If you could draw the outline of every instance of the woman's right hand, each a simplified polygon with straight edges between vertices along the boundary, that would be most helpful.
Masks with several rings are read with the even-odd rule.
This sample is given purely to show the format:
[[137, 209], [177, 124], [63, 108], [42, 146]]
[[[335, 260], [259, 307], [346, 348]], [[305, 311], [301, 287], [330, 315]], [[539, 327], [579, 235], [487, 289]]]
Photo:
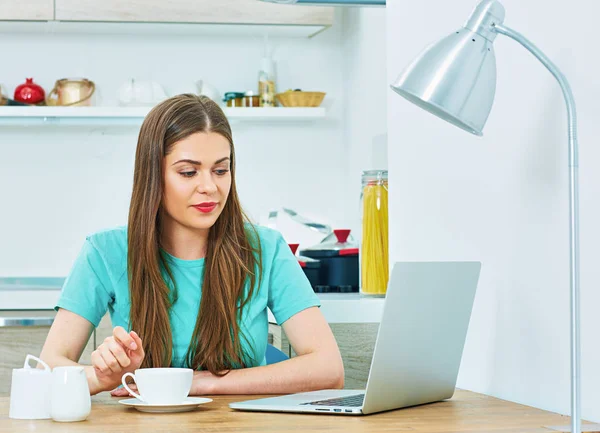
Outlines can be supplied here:
[[102, 390], [109, 390], [120, 384], [122, 376], [127, 372], [132, 372], [140, 367], [144, 359], [145, 355], [142, 344], [142, 341], [135, 331], [128, 332], [122, 327], [118, 326], [113, 329], [113, 335], [106, 338], [102, 344], [92, 353], [91, 358], [93, 368], [96, 376], [98, 388]]

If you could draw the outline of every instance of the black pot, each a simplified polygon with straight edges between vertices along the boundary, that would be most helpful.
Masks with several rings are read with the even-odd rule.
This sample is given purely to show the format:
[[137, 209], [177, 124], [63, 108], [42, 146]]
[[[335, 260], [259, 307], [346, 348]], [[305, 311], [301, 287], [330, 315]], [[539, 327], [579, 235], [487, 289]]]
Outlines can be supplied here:
[[[321, 265], [320, 261], [309, 257], [298, 256], [298, 261], [313, 288], [314, 289], [320, 285], [320, 271]], [[294, 255], [295, 255], [298, 248], [299, 244], [288, 244]]]
[[320, 286], [320, 280], [321, 262], [307, 257], [299, 257], [299, 263], [313, 288]]
[[[318, 272], [318, 277], [311, 282], [315, 291], [320, 293], [335, 292], [339, 293], [358, 292], [359, 280], [359, 249], [354, 245], [346, 242], [346, 241], [351, 230], [334, 230], [337, 242], [320, 244], [310, 248], [300, 251], [301, 255], [317, 260], [321, 263]], [[316, 280], [316, 284], [312, 282]]]

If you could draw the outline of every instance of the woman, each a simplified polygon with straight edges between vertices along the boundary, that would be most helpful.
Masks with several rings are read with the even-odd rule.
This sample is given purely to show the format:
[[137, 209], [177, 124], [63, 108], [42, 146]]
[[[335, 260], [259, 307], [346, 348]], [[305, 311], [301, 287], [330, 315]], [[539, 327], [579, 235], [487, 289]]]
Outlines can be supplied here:
[[[344, 371], [338, 347], [329, 327], [318, 308], [319, 301], [286, 243], [278, 232], [250, 224], [241, 208], [235, 181], [235, 155], [230, 126], [223, 112], [216, 103], [205, 97], [186, 94], [167, 99], [151, 110], [141, 127], [136, 152], [133, 188], [127, 227], [102, 231], [87, 237], [67, 279], [56, 307], [57, 314], [40, 356], [51, 366], [76, 365], [93, 330], [109, 310], [114, 331], [92, 354], [92, 365], [86, 368], [91, 395], [118, 387], [123, 373], [146, 367], [186, 367], [195, 369], [191, 395], [290, 393], [343, 386]], [[282, 326], [298, 356], [277, 364], [265, 365], [268, 326], [267, 306]], [[121, 388], [112, 395], [128, 395]]]

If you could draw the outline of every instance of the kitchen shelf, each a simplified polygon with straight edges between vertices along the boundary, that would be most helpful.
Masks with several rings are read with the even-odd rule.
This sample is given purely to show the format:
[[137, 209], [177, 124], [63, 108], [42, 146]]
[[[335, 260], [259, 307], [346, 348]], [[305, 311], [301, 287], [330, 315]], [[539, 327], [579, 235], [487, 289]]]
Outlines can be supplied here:
[[[27, 124], [131, 124], [141, 123], [152, 107], [52, 107], [42, 106], [38, 107], [10, 106], [1, 106], [0, 111], [0, 124], [10, 124], [14, 125]], [[300, 107], [296, 108], [272, 107], [225, 107], [223, 110], [231, 122], [246, 121], [301, 121], [321, 119], [325, 117], [327, 111], [322, 107]]]
[[72, 34], [114, 35], [131, 36], [174, 36], [227, 37], [257, 37], [261, 38], [267, 35], [276, 38], [311, 38], [328, 29], [328, 25], [239, 24], [205, 23], [118, 22], [69, 22], [52, 20], [50, 21], [0, 21], [0, 34], [45, 34], [49, 35]]

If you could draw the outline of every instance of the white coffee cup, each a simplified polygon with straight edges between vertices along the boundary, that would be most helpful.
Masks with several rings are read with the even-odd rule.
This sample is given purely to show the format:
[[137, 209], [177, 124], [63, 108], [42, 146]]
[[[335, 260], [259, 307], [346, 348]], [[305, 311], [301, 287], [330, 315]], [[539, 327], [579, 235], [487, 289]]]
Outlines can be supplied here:
[[[23, 368], [12, 370], [9, 417], [15, 419], [46, 419], [50, 418], [51, 379], [52, 375], [50, 367], [42, 360], [32, 355], [27, 355]], [[45, 369], [31, 368], [29, 363], [32, 359], [42, 364]]]
[[[122, 375], [122, 384], [127, 391], [141, 401], [150, 404], [179, 404], [185, 401], [191, 389], [193, 377], [193, 370], [185, 368], [146, 368], [135, 370], [135, 374], [129, 372]], [[126, 382], [126, 377], [132, 377], [138, 388], [139, 394], [131, 390]]]

